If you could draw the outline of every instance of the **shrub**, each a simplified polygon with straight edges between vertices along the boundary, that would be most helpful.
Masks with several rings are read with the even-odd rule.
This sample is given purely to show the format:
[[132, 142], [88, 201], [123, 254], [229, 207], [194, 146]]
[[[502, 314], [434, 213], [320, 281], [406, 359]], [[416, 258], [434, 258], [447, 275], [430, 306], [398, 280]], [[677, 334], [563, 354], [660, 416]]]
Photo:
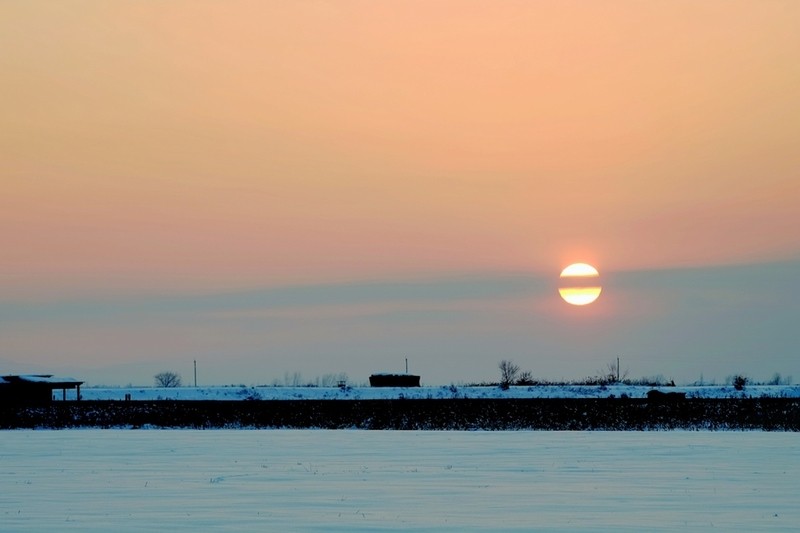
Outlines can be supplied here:
[[535, 384], [532, 375], [532, 371], [525, 371], [520, 373], [515, 384], [524, 386], [526, 385], [530, 386]]

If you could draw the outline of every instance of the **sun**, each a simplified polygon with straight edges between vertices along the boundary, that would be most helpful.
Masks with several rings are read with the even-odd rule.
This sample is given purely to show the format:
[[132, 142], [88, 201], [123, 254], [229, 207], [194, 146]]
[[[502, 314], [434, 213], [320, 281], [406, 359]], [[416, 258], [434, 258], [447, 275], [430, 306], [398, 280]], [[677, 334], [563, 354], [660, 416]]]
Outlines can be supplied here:
[[573, 305], [581, 306], [590, 304], [597, 300], [603, 288], [598, 284], [599, 273], [595, 267], [585, 263], [574, 263], [563, 269], [560, 275], [561, 281], [559, 289], [559, 293], [566, 302]]

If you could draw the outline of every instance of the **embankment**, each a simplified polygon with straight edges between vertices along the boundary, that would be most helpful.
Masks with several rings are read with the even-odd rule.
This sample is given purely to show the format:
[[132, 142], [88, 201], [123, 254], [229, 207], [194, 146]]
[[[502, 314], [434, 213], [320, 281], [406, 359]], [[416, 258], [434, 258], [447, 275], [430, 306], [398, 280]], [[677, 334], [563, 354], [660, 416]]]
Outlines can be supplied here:
[[800, 431], [800, 398], [690, 399], [675, 401], [655, 401], [644, 399], [607, 398], [603, 399], [468, 399], [340, 400], [208, 401], [68, 401], [39, 406], [0, 406], [0, 429], [33, 428], [188, 428], [295, 428], [398, 430], [664, 430], [672, 429]]

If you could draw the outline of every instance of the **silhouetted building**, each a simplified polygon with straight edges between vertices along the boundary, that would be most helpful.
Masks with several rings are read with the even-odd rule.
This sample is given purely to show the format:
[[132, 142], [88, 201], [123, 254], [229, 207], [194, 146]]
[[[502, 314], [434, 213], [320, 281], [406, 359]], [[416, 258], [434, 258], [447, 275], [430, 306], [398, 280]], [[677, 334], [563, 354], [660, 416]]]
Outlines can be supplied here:
[[370, 385], [373, 387], [420, 387], [420, 376], [408, 374], [388, 374], [380, 373], [378, 374], [373, 374], [369, 377]]
[[55, 378], [51, 375], [8, 375], [0, 377], [0, 402], [4, 404], [40, 404], [52, 402], [54, 390], [61, 390], [63, 400], [67, 400], [67, 389], [76, 389], [76, 399], [80, 400], [80, 386], [83, 382], [68, 378]]

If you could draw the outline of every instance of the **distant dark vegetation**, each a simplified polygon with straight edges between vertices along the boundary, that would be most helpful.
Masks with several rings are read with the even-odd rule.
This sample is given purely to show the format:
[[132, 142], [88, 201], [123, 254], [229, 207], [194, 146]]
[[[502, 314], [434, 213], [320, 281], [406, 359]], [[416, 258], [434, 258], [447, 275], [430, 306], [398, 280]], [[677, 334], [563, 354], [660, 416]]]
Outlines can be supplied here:
[[[514, 386], [600, 386], [618, 384], [637, 386], [662, 387], [675, 386], [674, 380], [666, 379], [663, 375], [649, 376], [637, 378], [629, 378], [629, 369], [621, 370], [619, 358], [598, 372], [583, 379], [571, 380], [550, 380], [535, 378], [531, 371], [522, 371], [520, 367], [510, 360], [501, 360], [498, 365], [500, 373], [500, 380], [468, 383], [467, 386], [498, 386], [504, 390]], [[733, 374], [724, 381], [738, 391], [744, 390], [747, 385], [791, 385], [793, 378], [776, 373], [767, 381], [760, 382], [752, 380], [743, 374]], [[715, 385], [715, 383], [706, 383], [701, 375], [699, 380], [692, 384], [696, 386]]]
[[166, 371], [156, 374], [154, 377], [155, 386], [165, 388], [180, 387], [182, 384], [182, 379], [180, 375], [174, 372]]
[[608, 364], [604, 370], [599, 371], [594, 375], [581, 379], [565, 381], [550, 380], [535, 378], [532, 371], [523, 371], [512, 360], [501, 360], [498, 365], [501, 380], [470, 383], [466, 386], [498, 386], [503, 389], [507, 389], [513, 386], [599, 386], [615, 384], [656, 387], [675, 386], [674, 380], [668, 380], [662, 376], [645, 377], [634, 379], [628, 377], [629, 370], [620, 371], [618, 360]]
[[[528, 370], [524, 371], [511, 360], [499, 361], [500, 379], [459, 384], [465, 386], [495, 386], [506, 390], [512, 386], [600, 386], [618, 384], [637, 386], [660, 387], [675, 386], [675, 381], [660, 375], [630, 378], [628, 369], [622, 370], [618, 359], [595, 373], [582, 379], [552, 380], [534, 377], [533, 371]], [[260, 384], [259, 387], [321, 387], [325, 388], [346, 386], [351, 387], [370, 387], [370, 382], [352, 382], [346, 373], [331, 373], [313, 378], [306, 378], [299, 372], [290, 373], [286, 372], [282, 379], [275, 379], [269, 384]], [[756, 381], [742, 374], [732, 374], [725, 379], [725, 385], [731, 385], [740, 392], [748, 385], [791, 385], [792, 377], [775, 373], [770, 380]], [[175, 372], [162, 372], [154, 376], [155, 386], [165, 388], [182, 386], [181, 376]], [[699, 386], [708, 385], [716, 385], [715, 381], [707, 382], [701, 377], [691, 385]], [[238, 387], [246, 388], [246, 384], [242, 383]]]
[[67, 401], [32, 407], [0, 406], [0, 429], [25, 428], [74, 428], [83, 427], [106, 428], [300, 428], [398, 430], [743, 430], [800, 431], [800, 398], [767, 398], [685, 399], [667, 395], [646, 399], [614, 398], [591, 399], [450, 399], [346, 400], [191, 401]]

